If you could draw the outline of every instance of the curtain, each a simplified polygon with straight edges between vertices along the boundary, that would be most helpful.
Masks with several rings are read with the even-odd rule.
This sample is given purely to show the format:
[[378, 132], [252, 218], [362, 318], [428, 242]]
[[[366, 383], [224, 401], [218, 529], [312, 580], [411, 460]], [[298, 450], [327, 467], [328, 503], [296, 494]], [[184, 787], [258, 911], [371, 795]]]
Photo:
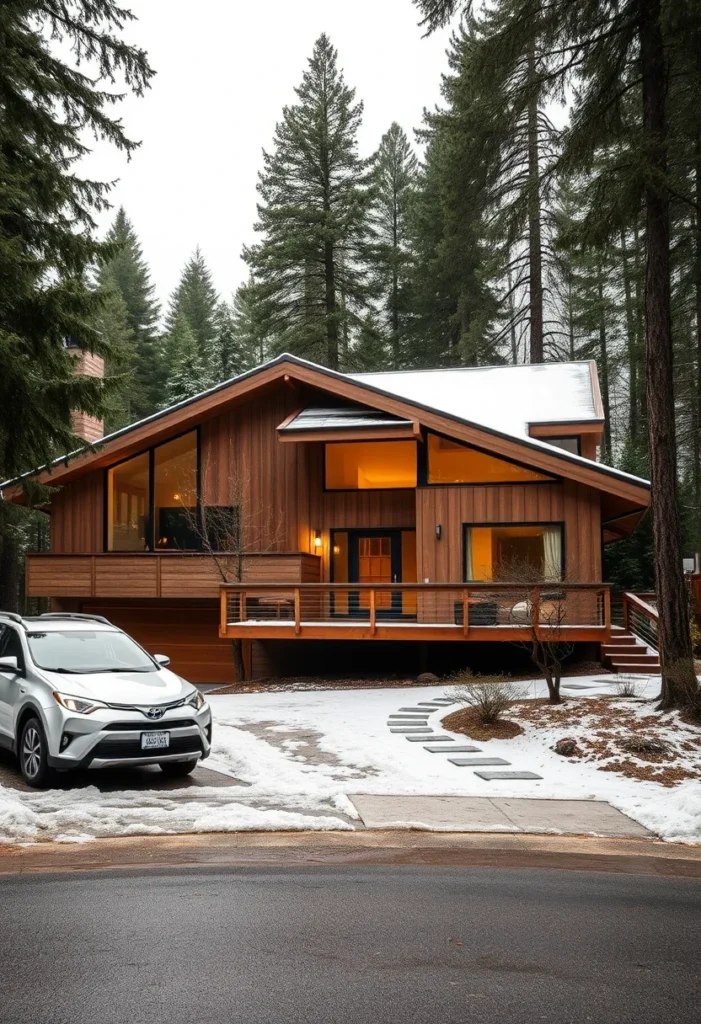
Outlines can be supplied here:
[[544, 575], [547, 580], [559, 581], [562, 577], [562, 542], [561, 527], [557, 526], [545, 527], [543, 532], [544, 554]]

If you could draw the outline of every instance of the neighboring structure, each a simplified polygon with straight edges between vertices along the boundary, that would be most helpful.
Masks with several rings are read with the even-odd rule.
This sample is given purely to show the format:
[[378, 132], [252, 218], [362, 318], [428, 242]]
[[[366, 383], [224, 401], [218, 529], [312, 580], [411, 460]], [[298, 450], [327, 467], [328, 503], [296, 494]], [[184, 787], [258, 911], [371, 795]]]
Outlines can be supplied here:
[[[244, 640], [247, 663], [255, 676], [281, 670], [313, 671], [324, 641], [418, 641], [431, 643], [508, 641], [523, 634], [536, 602], [536, 622], [545, 623], [554, 606], [566, 610], [557, 627], [570, 641], [593, 644], [611, 640], [610, 598], [602, 579], [602, 546], [630, 534], [649, 504], [649, 483], [595, 462], [604, 422], [594, 362], [343, 375], [285, 354], [259, 368], [102, 439], [97, 449], [62, 459], [36, 478], [61, 488], [51, 499], [51, 552], [27, 556], [27, 594], [51, 598], [56, 608], [99, 612], [131, 632], [146, 648], [169, 654], [177, 671], [198, 682], [231, 680], [231, 638]], [[533, 566], [547, 583], [525, 602], [504, 573], [515, 561]], [[5, 499], [23, 501], [21, 481], [1, 485]], [[336, 658], [342, 669], [349, 648], [335, 642]], [[232, 583], [221, 590], [221, 571]], [[213, 558], [211, 548], [229, 552]]]
[[[104, 378], [105, 364], [103, 357], [84, 350], [70, 340], [65, 344], [69, 354], [74, 360], [74, 375]], [[98, 418], [81, 411], [75, 411], [72, 415], [72, 424], [74, 433], [91, 444], [101, 439], [104, 433], [104, 422]]]

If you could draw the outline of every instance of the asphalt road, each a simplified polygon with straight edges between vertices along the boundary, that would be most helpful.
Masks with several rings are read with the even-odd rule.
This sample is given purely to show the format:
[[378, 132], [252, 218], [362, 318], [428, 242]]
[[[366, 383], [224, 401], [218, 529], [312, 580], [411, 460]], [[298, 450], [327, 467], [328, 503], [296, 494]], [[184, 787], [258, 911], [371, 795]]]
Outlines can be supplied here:
[[291, 1024], [536, 1024], [699, 1022], [700, 1012], [701, 885], [698, 881], [560, 871], [422, 867], [365, 867], [243, 870], [7, 877], [0, 880], [0, 1019], [7, 1024]]

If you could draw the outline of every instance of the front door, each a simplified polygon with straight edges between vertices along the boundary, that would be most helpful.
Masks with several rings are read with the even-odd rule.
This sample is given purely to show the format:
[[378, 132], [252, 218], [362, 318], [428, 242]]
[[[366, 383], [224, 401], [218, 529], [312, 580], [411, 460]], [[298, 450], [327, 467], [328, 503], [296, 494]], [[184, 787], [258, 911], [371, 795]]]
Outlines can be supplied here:
[[[402, 542], [400, 530], [356, 530], [349, 533], [349, 582], [380, 585], [402, 582]], [[400, 591], [382, 590], [376, 593], [375, 605], [377, 616], [395, 616], [402, 612], [402, 596]], [[369, 593], [362, 591], [350, 593], [349, 605], [352, 613], [365, 615], [369, 614]]]

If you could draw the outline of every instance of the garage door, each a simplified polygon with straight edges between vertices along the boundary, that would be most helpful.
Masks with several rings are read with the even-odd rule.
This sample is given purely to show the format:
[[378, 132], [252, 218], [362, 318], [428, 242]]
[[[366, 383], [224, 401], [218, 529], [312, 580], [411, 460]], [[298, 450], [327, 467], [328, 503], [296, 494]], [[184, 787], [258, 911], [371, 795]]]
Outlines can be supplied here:
[[132, 603], [83, 602], [82, 611], [102, 615], [129, 634], [151, 654], [161, 653], [170, 656], [172, 670], [192, 682], [227, 684], [234, 681], [231, 640], [221, 640], [218, 636], [219, 615], [218, 602], [203, 602], [195, 604], [174, 602], [162, 605]]

